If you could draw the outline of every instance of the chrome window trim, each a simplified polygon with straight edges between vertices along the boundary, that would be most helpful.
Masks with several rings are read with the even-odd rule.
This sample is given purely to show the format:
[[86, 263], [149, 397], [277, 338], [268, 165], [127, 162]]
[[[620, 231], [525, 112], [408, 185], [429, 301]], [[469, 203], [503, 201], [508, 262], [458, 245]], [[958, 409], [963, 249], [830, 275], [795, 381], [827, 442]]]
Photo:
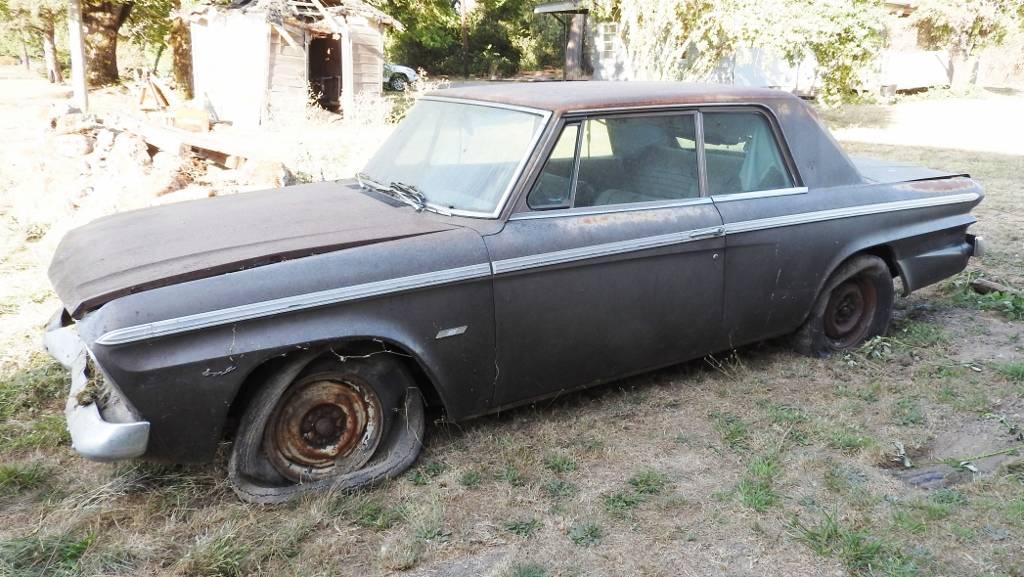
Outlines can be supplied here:
[[542, 219], [605, 214], [681, 207], [694, 205], [711, 204], [713, 199], [706, 197], [693, 197], [691, 198], [641, 203], [629, 203], [573, 208], [552, 209], [537, 211], [526, 211], [515, 213], [509, 217], [509, 221]]
[[790, 188], [774, 189], [737, 193], [732, 193], [713, 195], [710, 198], [716, 203], [722, 203], [736, 201], [794, 195], [806, 194], [808, 191], [808, 187], [788, 187]]
[[[882, 213], [971, 202], [981, 197], [977, 192], [897, 201], [816, 211], [738, 222], [717, 226], [513, 258], [339, 288], [259, 302], [122, 328], [107, 332], [96, 340], [96, 344], [113, 346], [296, 311], [473, 279], [487, 278], [504, 273], [686, 243], [726, 235]], [[692, 199], [696, 205], [713, 202], [709, 197]], [[639, 210], [635, 205], [623, 205], [623, 210]]]
[[511, 176], [508, 184], [500, 197], [493, 211], [488, 212], [465, 210], [436, 206], [431, 203], [432, 207], [442, 209], [446, 215], [475, 218], [498, 219], [502, 213], [522, 175], [526, 165], [535, 153], [537, 146], [540, 142], [553, 115], [552, 111], [528, 107], [478, 100], [446, 97], [440, 96], [424, 96], [419, 100], [454, 103], [488, 107], [517, 111], [536, 115], [541, 117], [541, 122], [528, 145], [526, 150]]
[[105, 333], [96, 340], [97, 344], [108, 346], [117, 345], [260, 318], [394, 293], [490, 276], [493, 271], [489, 262], [457, 268], [372, 282], [252, 303], [118, 329]]

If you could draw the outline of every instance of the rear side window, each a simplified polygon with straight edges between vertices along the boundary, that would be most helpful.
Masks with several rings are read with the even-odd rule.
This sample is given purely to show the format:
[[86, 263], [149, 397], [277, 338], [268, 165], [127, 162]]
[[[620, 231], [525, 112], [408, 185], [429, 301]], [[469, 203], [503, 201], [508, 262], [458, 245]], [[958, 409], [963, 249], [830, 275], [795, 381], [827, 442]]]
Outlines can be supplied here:
[[698, 165], [695, 138], [695, 116], [691, 113], [666, 115], [651, 115], [639, 117], [614, 117], [589, 119], [583, 124], [580, 146], [580, 155], [574, 206], [583, 207], [659, 201], [697, 197], [699, 193]]
[[708, 191], [712, 195], [719, 195], [780, 189], [794, 187], [794, 182], [788, 170], [769, 122], [762, 114], [750, 111], [731, 112], [704, 112], [703, 117], [704, 142]]

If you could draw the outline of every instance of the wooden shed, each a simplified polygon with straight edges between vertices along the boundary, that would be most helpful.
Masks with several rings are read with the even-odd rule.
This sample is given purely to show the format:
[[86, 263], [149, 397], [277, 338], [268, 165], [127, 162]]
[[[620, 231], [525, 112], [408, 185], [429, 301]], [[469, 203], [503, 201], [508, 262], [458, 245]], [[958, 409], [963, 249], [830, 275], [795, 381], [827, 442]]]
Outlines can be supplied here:
[[303, 113], [307, 103], [314, 101], [331, 110], [352, 110], [354, 99], [361, 94], [381, 94], [384, 72], [383, 33], [386, 26], [400, 27], [399, 23], [382, 12], [360, 0], [238, 0], [227, 6], [198, 6], [190, 15], [195, 97], [205, 103], [218, 120], [242, 126], [258, 125], [275, 116], [289, 118]]

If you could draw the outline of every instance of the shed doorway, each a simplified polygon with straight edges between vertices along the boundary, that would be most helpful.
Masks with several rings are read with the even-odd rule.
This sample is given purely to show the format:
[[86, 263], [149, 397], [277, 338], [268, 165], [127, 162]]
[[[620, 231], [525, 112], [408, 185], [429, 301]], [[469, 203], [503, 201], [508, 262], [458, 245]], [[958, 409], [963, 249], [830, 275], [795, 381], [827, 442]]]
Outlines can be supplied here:
[[341, 47], [340, 39], [329, 36], [312, 37], [308, 50], [308, 76], [311, 93], [321, 107], [336, 112], [340, 107], [342, 87], [342, 70]]

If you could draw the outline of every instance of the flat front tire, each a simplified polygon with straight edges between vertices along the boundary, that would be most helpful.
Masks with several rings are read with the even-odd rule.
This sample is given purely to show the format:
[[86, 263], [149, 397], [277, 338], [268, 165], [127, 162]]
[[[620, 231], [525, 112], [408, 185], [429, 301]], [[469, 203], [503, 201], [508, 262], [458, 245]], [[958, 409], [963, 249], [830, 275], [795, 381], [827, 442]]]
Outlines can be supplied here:
[[241, 420], [229, 464], [229, 477], [236, 493], [244, 500], [257, 503], [283, 502], [310, 491], [354, 488], [399, 475], [414, 462], [420, 450], [425, 426], [422, 396], [405, 364], [387, 351], [360, 358], [309, 354], [291, 360], [270, 377], [251, 400]]
[[885, 333], [891, 320], [894, 297], [893, 279], [887, 264], [879, 257], [872, 255], [860, 255], [852, 258], [840, 265], [825, 284], [805, 322], [794, 336], [794, 346], [798, 352], [811, 356], [822, 357], [856, 348], [868, 339]]

